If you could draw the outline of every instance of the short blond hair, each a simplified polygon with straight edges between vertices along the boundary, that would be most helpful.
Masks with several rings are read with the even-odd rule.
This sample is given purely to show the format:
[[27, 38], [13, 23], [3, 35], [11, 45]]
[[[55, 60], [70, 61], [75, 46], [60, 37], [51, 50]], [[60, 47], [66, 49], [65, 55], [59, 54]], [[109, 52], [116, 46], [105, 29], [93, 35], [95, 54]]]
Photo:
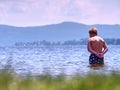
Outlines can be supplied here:
[[96, 36], [98, 31], [97, 28], [93, 27], [89, 29], [89, 33], [92, 34], [96, 34]]

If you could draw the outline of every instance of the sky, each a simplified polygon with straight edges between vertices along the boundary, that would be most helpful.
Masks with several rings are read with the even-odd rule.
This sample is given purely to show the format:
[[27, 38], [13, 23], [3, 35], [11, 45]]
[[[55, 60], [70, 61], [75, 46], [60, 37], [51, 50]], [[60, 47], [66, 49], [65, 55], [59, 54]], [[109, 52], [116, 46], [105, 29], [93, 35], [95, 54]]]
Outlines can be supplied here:
[[89, 25], [96, 24], [120, 24], [120, 0], [0, 0], [0, 24], [10, 25], [17, 26], [38, 26], [54, 24], [65, 22], [69, 22], [67, 21], [81, 23]]

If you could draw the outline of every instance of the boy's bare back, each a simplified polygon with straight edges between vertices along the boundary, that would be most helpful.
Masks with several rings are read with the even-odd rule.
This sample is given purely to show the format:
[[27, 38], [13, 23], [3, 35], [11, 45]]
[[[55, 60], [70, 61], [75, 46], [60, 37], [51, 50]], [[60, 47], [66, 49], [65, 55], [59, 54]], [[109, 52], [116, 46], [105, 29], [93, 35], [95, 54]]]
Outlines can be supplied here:
[[102, 53], [102, 48], [106, 48], [104, 47], [105, 45], [103, 44], [105, 44], [104, 40], [100, 37], [99, 36], [95, 36], [90, 38], [89, 38], [88, 42], [93, 50], [98, 53]]

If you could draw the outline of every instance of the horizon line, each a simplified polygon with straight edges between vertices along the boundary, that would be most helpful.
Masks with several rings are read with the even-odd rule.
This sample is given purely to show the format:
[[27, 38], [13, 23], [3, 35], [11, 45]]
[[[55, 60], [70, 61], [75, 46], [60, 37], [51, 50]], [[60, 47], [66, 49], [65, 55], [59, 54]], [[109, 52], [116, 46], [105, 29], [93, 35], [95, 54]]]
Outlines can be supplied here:
[[120, 24], [96, 24], [98, 23], [94, 24], [86, 24], [78, 22], [70, 21], [63, 21], [65, 22], [54, 23], [42, 25], [35, 25], [23, 26], [19, 26], [7, 24], [0, 24], [0, 26], [4, 26], [17, 27], [41, 27], [45, 26], [56, 25], [66, 23], [73, 23], [86, 25], [90, 26], [97, 25], [120, 25]]

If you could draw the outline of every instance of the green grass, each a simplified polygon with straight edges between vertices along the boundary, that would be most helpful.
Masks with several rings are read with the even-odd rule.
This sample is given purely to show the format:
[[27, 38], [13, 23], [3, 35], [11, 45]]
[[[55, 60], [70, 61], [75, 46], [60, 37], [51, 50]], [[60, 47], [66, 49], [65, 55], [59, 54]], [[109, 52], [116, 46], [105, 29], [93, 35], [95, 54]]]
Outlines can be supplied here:
[[12, 72], [6, 71], [7, 70], [2, 70], [0, 73], [0, 90], [120, 90], [120, 74], [115, 72], [108, 74], [109, 75], [103, 74], [89, 74], [85, 76], [80, 76], [82, 75], [77, 74], [73, 76], [67, 77], [63, 74], [57, 76], [53, 76], [49, 74], [45, 74], [38, 76], [30, 76], [32, 75], [24, 76], [20, 76]]

